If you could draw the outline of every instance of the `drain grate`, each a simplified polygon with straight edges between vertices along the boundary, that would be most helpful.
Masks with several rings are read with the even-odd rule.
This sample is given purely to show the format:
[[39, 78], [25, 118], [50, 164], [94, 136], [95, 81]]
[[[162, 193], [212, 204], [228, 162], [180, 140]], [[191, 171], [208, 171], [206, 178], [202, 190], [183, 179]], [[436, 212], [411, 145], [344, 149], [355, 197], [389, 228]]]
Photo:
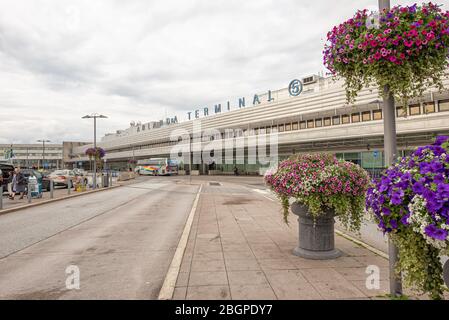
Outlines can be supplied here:
[[212, 186], [220, 186], [222, 185], [218, 182], [209, 182], [209, 185]]

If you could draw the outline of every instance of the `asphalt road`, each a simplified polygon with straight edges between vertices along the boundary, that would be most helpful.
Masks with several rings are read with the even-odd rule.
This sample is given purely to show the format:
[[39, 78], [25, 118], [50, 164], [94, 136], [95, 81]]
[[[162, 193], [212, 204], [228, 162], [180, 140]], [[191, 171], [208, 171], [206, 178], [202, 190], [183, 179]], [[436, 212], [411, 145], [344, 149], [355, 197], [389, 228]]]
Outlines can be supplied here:
[[[198, 185], [188, 185], [183, 181], [146, 178], [144, 182], [23, 210], [0, 216], [0, 299], [156, 299], [174, 253], [198, 189]], [[79, 269], [80, 277], [80, 289], [66, 289], [66, 280], [74, 275], [72, 269], [66, 269], [73, 265]]]

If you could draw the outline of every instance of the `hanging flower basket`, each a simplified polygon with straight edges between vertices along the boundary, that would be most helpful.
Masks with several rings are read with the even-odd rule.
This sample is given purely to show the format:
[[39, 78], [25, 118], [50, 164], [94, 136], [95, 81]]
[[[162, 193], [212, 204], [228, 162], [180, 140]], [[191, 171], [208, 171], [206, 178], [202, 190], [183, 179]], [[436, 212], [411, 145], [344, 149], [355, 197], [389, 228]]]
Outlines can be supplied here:
[[388, 85], [390, 90], [394, 95], [405, 103], [410, 99], [422, 96], [424, 90], [432, 86], [443, 89], [442, 80], [448, 64], [449, 32], [449, 12], [443, 12], [436, 4], [428, 3], [421, 6], [416, 5], [403, 7], [397, 6], [380, 14], [379, 21], [373, 21], [366, 10], [358, 11], [354, 17], [334, 28], [328, 33], [324, 51], [324, 64], [333, 75], [344, 78], [348, 103], [353, 103], [359, 91], [365, 86], [375, 84], [381, 88]]
[[449, 255], [449, 137], [438, 137], [433, 145], [418, 148], [410, 157], [406, 157], [390, 168], [386, 172], [373, 188], [369, 189], [366, 204], [367, 208], [373, 215], [379, 227], [384, 233], [388, 233], [399, 249], [398, 272], [403, 270], [404, 278], [407, 284], [424, 293], [428, 293], [434, 299], [442, 299], [444, 285], [443, 272], [440, 255]]
[[299, 226], [299, 246], [293, 251], [297, 255], [311, 259], [331, 259], [337, 257], [341, 254], [334, 249], [334, 217], [337, 217], [349, 230], [359, 230], [364, 212], [365, 194], [370, 183], [368, 174], [359, 166], [349, 162], [341, 161], [331, 154], [311, 154], [307, 155], [296, 155], [281, 163], [277, 169], [266, 171], [265, 181], [279, 198], [283, 207], [284, 220], [287, 224], [290, 205], [290, 199], [294, 199], [294, 203], [291, 207], [293, 213], [298, 216]]
[[98, 160], [104, 158], [104, 157], [106, 154], [105, 150], [99, 147], [95, 148], [97, 149], [93, 148], [88, 148], [85, 152], [86, 155], [89, 156], [90, 159], [94, 158]]

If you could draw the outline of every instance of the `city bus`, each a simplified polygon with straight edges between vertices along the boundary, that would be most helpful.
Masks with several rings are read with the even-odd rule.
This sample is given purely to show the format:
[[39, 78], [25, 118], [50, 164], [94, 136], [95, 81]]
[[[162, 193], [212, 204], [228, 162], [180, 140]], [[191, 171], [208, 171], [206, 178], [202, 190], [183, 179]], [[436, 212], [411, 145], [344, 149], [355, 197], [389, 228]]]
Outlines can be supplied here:
[[141, 175], [152, 175], [156, 176], [161, 175], [161, 176], [168, 175], [177, 175], [179, 168], [178, 164], [176, 160], [171, 160], [167, 158], [153, 158], [149, 159], [139, 160], [136, 167], [135, 172]]

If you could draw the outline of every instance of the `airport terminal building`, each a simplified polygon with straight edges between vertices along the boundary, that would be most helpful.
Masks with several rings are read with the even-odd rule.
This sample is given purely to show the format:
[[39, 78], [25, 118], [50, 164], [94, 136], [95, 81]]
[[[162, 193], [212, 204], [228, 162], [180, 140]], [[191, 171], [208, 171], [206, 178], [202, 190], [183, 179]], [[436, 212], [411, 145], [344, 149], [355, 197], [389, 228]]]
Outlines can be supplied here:
[[[360, 92], [355, 104], [351, 105], [346, 104], [346, 96], [342, 81], [336, 81], [332, 78], [315, 75], [293, 81], [286, 88], [270, 91], [192, 111], [187, 114], [189, 120], [179, 123], [176, 117], [161, 121], [142, 123], [131, 123], [129, 128], [103, 137], [98, 146], [106, 150], [106, 161], [109, 168], [120, 169], [127, 168], [130, 160], [169, 157], [174, 147], [179, 144], [181, 139], [170, 139], [175, 130], [187, 132], [191, 135], [199, 125], [204, 133], [214, 129], [213, 134], [205, 133], [198, 139], [193, 139], [188, 149], [194, 152], [217, 138], [233, 140], [235, 146], [233, 163], [213, 163], [202, 161], [193, 165], [194, 174], [230, 174], [236, 166], [241, 174], [262, 174], [268, 165], [250, 162], [247, 155], [249, 140], [277, 133], [278, 155], [280, 160], [297, 153], [324, 152], [333, 152], [340, 158], [357, 163], [374, 174], [384, 168], [383, 153], [383, 121], [382, 104], [377, 87], [366, 88]], [[397, 139], [400, 155], [404, 155], [417, 146], [430, 143], [436, 135], [449, 134], [449, 77], [444, 82], [445, 92], [439, 93], [437, 89], [428, 90], [419, 100], [410, 101], [408, 106], [396, 104], [397, 128]], [[93, 145], [84, 145], [75, 148], [65, 161], [67, 167], [87, 166], [89, 160], [84, 154], [85, 150]]]

